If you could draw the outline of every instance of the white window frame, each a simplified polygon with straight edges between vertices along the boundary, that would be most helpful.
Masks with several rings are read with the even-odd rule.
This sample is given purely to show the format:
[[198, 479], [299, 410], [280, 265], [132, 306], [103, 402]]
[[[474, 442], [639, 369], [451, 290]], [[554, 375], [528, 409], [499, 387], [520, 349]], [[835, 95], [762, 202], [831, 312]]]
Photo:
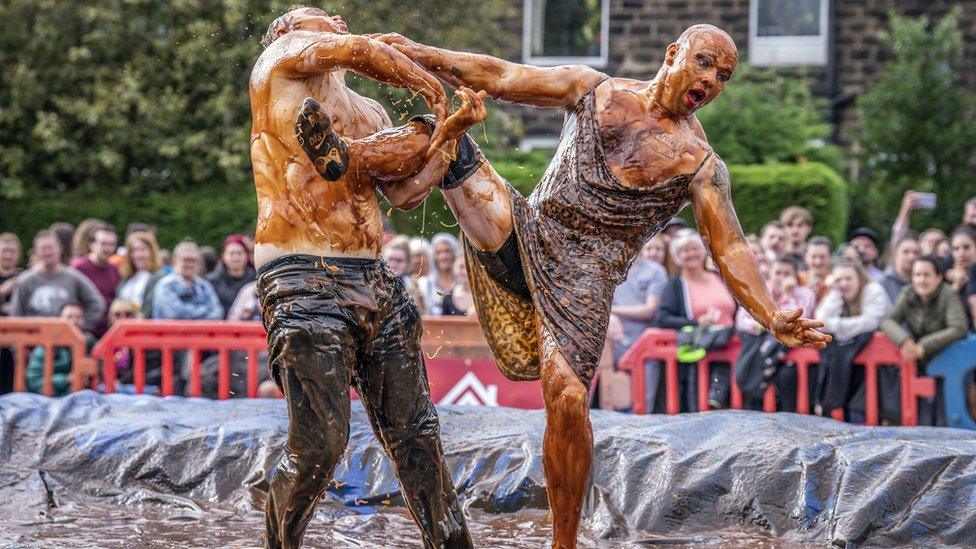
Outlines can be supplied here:
[[758, 0], [750, 0], [749, 27], [749, 62], [755, 66], [762, 67], [793, 66], [827, 66], [829, 33], [831, 32], [828, 15], [830, 0], [820, 0], [820, 36], [758, 36]]
[[608, 63], [609, 37], [609, 0], [601, 0], [600, 56], [532, 56], [532, 16], [534, 0], [523, 0], [523, 63], [541, 66], [551, 66], [581, 64], [597, 68], [605, 67]]
[[537, 136], [525, 136], [520, 139], [519, 150], [527, 152], [537, 149], [556, 149], [560, 140], [556, 137], [548, 136]]

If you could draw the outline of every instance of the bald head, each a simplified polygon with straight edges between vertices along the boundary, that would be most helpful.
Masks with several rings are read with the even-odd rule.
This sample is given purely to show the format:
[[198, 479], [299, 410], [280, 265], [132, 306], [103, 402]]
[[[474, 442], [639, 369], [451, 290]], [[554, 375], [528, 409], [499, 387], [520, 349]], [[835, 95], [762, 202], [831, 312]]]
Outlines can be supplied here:
[[678, 38], [675, 43], [680, 47], [690, 46], [693, 47], [698, 41], [706, 41], [727, 50], [737, 58], [737, 49], [733, 40], [730, 35], [723, 30], [713, 25], [707, 24], [698, 24], [688, 27]]
[[263, 47], [267, 47], [279, 37], [293, 30], [305, 30], [317, 32], [340, 34], [348, 34], [348, 29], [345, 23], [339, 15], [330, 15], [320, 8], [297, 5], [276, 19], [270, 24], [261, 42]]
[[731, 37], [724, 31], [712, 25], [698, 24], [690, 27], [681, 34], [676, 41], [668, 46], [663, 66], [655, 79], [655, 93], [657, 102], [661, 107], [675, 115], [688, 116], [709, 103], [721, 92], [737, 67], [737, 49]]

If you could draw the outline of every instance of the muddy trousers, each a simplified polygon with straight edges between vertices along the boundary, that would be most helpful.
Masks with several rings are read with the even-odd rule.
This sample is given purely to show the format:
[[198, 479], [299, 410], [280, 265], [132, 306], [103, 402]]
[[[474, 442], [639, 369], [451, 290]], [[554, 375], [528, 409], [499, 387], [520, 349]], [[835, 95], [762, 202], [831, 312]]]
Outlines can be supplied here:
[[257, 283], [269, 339], [269, 369], [286, 398], [290, 425], [285, 450], [272, 479], [266, 507], [266, 547], [298, 548], [307, 526], [345, 449], [349, 434], [351, 385], [357, 390], [374, 431], [393, 463], [408, 509], [421, 531], [425, 548], [473, 546], [443, 456], [436, 412], [429, 396], [427, 378], [420, 343], [421, 326], [419, 309], [407, 295], [402, 280], [380, 260], [374, 260], [288, 255], [262, 267]]

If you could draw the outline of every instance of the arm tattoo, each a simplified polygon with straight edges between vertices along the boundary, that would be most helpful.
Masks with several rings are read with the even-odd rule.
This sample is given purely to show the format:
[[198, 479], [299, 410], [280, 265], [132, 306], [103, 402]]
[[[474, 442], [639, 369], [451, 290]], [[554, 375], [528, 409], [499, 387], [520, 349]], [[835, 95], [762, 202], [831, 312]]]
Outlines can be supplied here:
[[717, 189], [727, 192], [730, 182], [730, 177], [725, 163], [720, 159], [716, 159], [716, 163], [714, 169], [711, 184]]

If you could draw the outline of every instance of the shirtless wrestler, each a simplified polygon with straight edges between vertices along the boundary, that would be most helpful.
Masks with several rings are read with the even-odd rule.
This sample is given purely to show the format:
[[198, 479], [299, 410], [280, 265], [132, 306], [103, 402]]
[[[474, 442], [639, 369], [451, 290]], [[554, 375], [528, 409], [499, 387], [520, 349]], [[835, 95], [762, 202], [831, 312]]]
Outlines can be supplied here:
[[[349, 439], [350, 385], [355, 387], [376, 434], [392, 460], [409, 510], [419, 528], [426, 547], [471, 547], [471, 539], [442, 455], [437, 414], [431, 402], [420, 343], [420, 311], [406, 293], [401, 279], [380, 259], [381, 214], [375, 193], [377, 186], [394, 206], [408, 208], [418, 204], [449, 169], [459, 136], [486, 115], [479, 95], [462, 89], [460, 108], [452, 116], [440, 82], [388, 45], [349, 33], [342, 19], [315, 8], [298, 8], [272, 22], [249, 83], [253, 122], [250, 149], [258, 200], [255, 258], [259, 268], [258, 284], [269, 341], [269, 366], [288, 403], [289, 428], [285, 451], [271, 482], [266, 508], [266, 546], [291, 548], [300, 546], [306, 528]], [[345, 69], [420, 93], [437, 116], [433, 134], [426, 122], [413, 122], [395, 129], [381, 106], [351, 91], [344, 83]], [[307, 97], [322, 103], [330, 112], [329, 128], [362, 139], [348, 149], [325, 134], [301, 137], [317, 146], [334, 143], [323, 169], [334, 181], [325, 181], [302, 151], [294, 124]]]
[[[421, 45], [395, 34], [378, 37], [452, 85], [486, 91], [490, 97], [533, 106], [565, 109], [566, 116], [558, 148], [546, 173], [527, 201], [492, 173], [487, 164], [458, 187], [443, 191], [478, 261], [469, 261], [469, 275], [483, 327], [500, 365], [522, 379], [540, 376], [547, 414], [542, 458], [553, 521], [555, 547], [574, 547], [592, 458], [592, 434], [587, 411], [587, 391], [603, 345], [613, 292], [641, 248], [674, 215], [690, 202], [699, 228], [722, 277], [739, 303], [786, 346], [822, 348], [830, 338], [816, 330], [821, 323], [800, 317], [801, 311], [777, 311], [747, 245], [730, 198], [730, 180], [724, 163], [710, 147], [694, 113], [719, 95], [737, 67], [737, 51], [731, 36], [711, 25], [694, 25], [668, 46], [662, 67], [651, 81], [613, 78], [585, 66], [538, 67], [516, 64], [484, 55], [454, 52]], [[534, 352], [538, 372], [523, 361]]]

